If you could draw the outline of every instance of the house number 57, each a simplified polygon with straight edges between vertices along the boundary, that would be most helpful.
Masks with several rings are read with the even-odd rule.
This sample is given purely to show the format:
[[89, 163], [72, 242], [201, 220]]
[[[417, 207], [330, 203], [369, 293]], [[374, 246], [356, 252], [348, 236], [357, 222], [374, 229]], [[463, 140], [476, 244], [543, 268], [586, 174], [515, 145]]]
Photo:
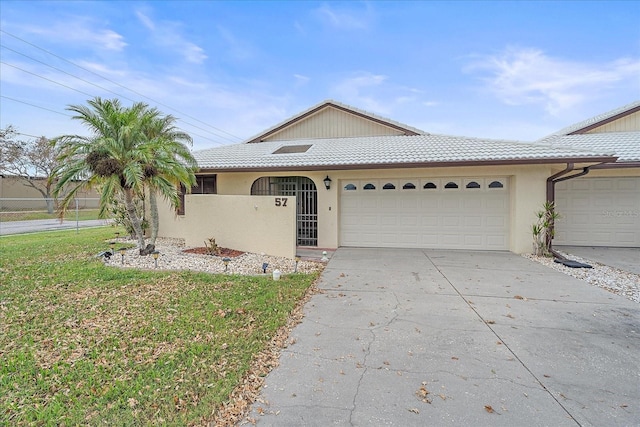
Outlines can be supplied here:
[[288, 198], [275, 198], [275, 206], [278, 207], [286, 207]]

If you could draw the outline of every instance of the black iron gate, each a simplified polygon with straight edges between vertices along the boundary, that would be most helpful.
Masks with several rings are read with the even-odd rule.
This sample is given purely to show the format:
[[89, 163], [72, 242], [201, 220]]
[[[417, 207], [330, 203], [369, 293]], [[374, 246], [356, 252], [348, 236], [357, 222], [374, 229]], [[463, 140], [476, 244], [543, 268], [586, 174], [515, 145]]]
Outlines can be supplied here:
[[266, 195], [289, 196], [295, 196], [297, 203], [296, 209], [297, 219], [297, 246], [317, 246], [317, 191], [314, 182], [308, 177], [261, 177], [252, 184], [251, 195]]

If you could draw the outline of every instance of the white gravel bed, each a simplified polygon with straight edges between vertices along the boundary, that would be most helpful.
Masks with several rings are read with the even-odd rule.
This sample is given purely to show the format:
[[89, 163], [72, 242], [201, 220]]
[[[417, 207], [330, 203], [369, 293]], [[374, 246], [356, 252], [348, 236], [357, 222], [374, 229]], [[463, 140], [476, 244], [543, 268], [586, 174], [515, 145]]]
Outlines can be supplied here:
[[[225, 257], [187, 253], [183, 252], [186, 248], [182, 239], [157, 238], [156, 249], [160, 252], [157, 262], [157, 270], [188, 270], [215, 273], [221, 273], [245, 275], [263, 275], [263, 263], [269, 263], [266, 272], [270, 276], [276, 268], [283, 274], [293, 273], [295, 269], [295, 261], [287, 258], [251, 253], [245, 253], [237, 257], [231, 258], [226, 271], [222, 259]], [[124, 244], [137, 244], [132, 240], [117, 239], [115, 248], [116, 254], [109, 260], [105, 260], [106, 264], [116, 267], [150, 269], [156, 269], [153, 256], [140, 256], [137, 246], [126, 251], [123, 259], [119, 251], [120, 246]], [[298, 262], [297, 273], [309, 273], [322, 270], [325, 263], [302, 260]]]
[[584, 281], [592, 285], [597, 286], [615, 294], [623, 296], [637, 303], [640, 303], [640, 275], [615, 268], [579, 257], [561, 252], [557, 252], [570, 259], [591, 265], [593, 268], [571, 268], [554, 262], [553, 258], [541, 257], [529, 254], [523, 254], [523, 256], [534, 261]]

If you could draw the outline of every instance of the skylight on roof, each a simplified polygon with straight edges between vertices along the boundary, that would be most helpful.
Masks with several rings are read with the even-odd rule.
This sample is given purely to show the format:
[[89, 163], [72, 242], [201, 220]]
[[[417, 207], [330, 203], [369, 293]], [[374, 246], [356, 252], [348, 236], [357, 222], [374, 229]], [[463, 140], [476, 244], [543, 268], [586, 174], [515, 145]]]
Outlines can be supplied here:
[[304, 153], [313, 145], [291, 145], [289, 146], [283, 146], [278, 149], [271, 154], [283, 154], [300, 153]]

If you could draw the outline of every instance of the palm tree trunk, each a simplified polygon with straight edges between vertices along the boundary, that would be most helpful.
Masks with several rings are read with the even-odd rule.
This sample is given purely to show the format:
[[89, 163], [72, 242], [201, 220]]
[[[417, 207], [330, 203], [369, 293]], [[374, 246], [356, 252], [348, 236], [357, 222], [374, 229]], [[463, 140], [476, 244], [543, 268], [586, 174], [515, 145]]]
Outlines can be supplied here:
[[130, 189], [124, 189], [124, 195], [126, 210], [130, 220], [136, 236], [138, 243], [139, 250], [141, 255], [145, 254], [144, 252], [146, 248], [145, 245], [144, 233], [143, 232], [140, 220], [137, 215], [135, 210], [135, 206], [133, 200], [133, 191]]
[[157, 197], [154, 189], [152, 188], [149, 192], [150, 218], [150, 231], [150, 235], [149, 244], [155, 248], [155, 245], [159, 229], [159, 217], [158, 212]]

